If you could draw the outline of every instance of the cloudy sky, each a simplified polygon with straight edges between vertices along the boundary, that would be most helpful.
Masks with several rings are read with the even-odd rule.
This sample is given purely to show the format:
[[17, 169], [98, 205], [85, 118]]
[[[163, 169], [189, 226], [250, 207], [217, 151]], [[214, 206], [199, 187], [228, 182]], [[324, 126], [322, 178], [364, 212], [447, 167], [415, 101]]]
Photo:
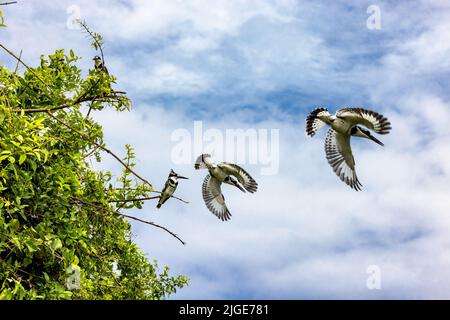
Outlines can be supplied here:
[[[105, 58], [109, 71], [118, 77], [117, 88], [127, 91], [134, 104], [132, 112], [117, 114], [109, 109], [94, 116], [104, 127], [107, 142], [111, 149], [121, 153], [124, 143], [131, 143], [136, 149], [138, 160], [137, 170], [148, 177], [158, 189], [162, 188], [170, 168], [192, 179], [180, 182], [177, 195], [190, 201], [189, 205], [171, 199], [158, 211], [151, 202], [135, 215], [164, 225], [177, 233], [188, 243], [185, 247], [160, 230], [132, 222], [134, 239], [148, 256], [170, 266], [173, 273], [183, 273], [191, 278], [190, 286], [181, 290], [171, 298], [236, 299], [244, 298], [405, 299], [450, 298], [450, 4], [446, 1], [323, 1], [265, 0], [232, 1], [162, 0], [140, 1], [22, 1], [5, 9], [7, 29], [0, 31], [0, 42], [16, 52], [23, 50], [23, 59], [33, 66], [41, 53], [48, 54], [58, 48], [72, 49], [83, 58], [79, 65], [87, 71], [95, 54], [88, 41], [70, 22], [77, 14], [106, 39]], [[260, 184], [256, 194], [246, 194], [227, 186], [223, 190], [233, 218], [228, 222], [221, 222], [205, 208], [201, 195], [201, 185], [206, 172], [193, 170], [194, 150], [189, 154], [190, 163], [181, 164], [173, 159], [172, 152], [176, 144], [171, 137], [178, 128], [192, 133], [192, 145], [203, 137], [194, 138], [194, 121], [202, 121], [203, 130], [216, 129], [225, 136], [226, 129], [279, 130], [279, 143], [273, 154], [280, 162], [275, 174], [263, 174], [264, 162], [243, 164]], [[380, 138], [385, 144], [384, 148], [365, 140], [353, 140], [353, 148], [359, 178], [364, 186], [362, 193], [353, 191], [336, 177], [326, 161], [323, 149], [325, 130], [312, 139], [304, 136], [304, 116], [317, 106], [325, 106], [332, 112], [343, 106], [361, 106], [380, 112], [389, 118], [393, 127], [391, 134]], [[370, 270], [380, 270], [381, 288], [372, 290], [367, 287]], [[370, 24], [374, 6], [380, 12], [379, 29], [367, 28]], [[119, 173], [120, 167], [105, 155], [102, 167]], [[14, 61], [0, 52], [0, 63], [13, 67]]]

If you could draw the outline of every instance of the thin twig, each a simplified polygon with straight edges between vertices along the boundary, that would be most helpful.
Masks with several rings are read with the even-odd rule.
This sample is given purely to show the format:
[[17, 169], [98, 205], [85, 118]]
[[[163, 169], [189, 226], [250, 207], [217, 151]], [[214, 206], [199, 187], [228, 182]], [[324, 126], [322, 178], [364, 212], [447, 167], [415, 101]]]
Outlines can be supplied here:
[[82, 158], [84, 159], [89, 157], [96, 152], [99, 148], [97, 145], [95, 148]]
[[12, 2], [8, 2], [0, 3], [0, 7], [2, 5], [8, 5], [15, 4], [18, 2], [16, 1], [10, 1]]
[[164, 227], [154, 223], [154, 222], [143, 220], [136, 217], [127, 215], [119, 212], [115, 212], [120, 215], [137, 221], [154, 226], [158, 228], [160, 228], [164, 230], [180, 241], [183, 245], [187, 244], [180, 238], [176, 234]]
[[[173, 232], [166, 228], [153, 222], [144, 220], [141, 219], [136, 217], [124, 214], [116, 210], [109, 208], [112, 212], [122, 216], [128, 218], [147, 224], [154, 226], [163, 230], [167, 232], [171, 235], [177, 239], [184, 245], [186, 244], [180, 237]], [[97, 209], [103, 210], [106, 208], [101, 208], [97, 205], [93, 203], [87, 202], [78, 198], [73, 198], [73, 200], [86, 205], [91, 206]]]
[[85, 121], [89, 118], [92, 108], [94, 101], [95, 103], [95, 97], [91, 102], [89, 106], [89, 108], [87, 113], [85, 117]]
[[159, 196], [155, 196], [153, 197], [147, 197], [137, 198], [121, 200], [110, 200], [107, 202], [112, 203], [117, 203], [128, 202], [143, 201], [157, 199], [161, 197]]
[[100, 51], [103, 64], [106, 65], [102, 48], [102, 45], [97, 39], [94, 35], [93, 33], [88, 27], [86, 23], [79, 19], [78, 22], [80, 25], [89, 35], [95, 42], [96, 43], [99, 50]]
[[[19, 67], [20, 62], [18, 61], [20, 60], [18, 60], [13, 74], [16, 75]], [[21, 50], [19, 55], [19, 59], [21, 59], [23, 51], [24, 50]]]
[[50, 111], [46, 111], [47, 114], [61, 124], [80, 135], [85, 140], [90, 142], [109, 154], [117, 160], [123, 166], [136, 177], [151, 187], [153, 187], [149, 181], [142, 177], [133, 170], [125, 163], [115, 154], [112, 151], [98, 143], [92, 140], [83, 133], [61, 120], [54, 116]]
[[[170, 197], [178, 200], [184, 203], [189, 204], [189, 202], [175, 196], [171, 195]], [[161, 194], [162, 192], [160, 191], [154, 190], [150, 192]]]

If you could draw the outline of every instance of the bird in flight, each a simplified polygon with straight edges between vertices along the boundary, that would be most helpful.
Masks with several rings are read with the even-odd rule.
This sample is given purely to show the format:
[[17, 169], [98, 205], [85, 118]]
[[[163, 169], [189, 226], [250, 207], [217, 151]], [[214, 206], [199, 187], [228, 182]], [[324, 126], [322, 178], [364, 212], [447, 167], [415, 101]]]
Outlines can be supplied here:
[[104, 63], [101, 57], [100, 56], [96, 56], [93, 58], [95, 69], [99, 70], [105, 73], [105, 74], [109, 74], [108, 70], [104, 64]]
[[390, 123], [386, 117], [376, 112], [361, 108], [343, 108], [337, 111], [335, 115], [331, 115], [326, 108], [317, 108], [310, 113], [306, 120], [306, 131], [307, 135], [313, 137], [320, 128], [326, 124], [330, 126], [326, 137], [325, 146], [326, 157], [329, 163], [338, 177], [349, 186], [357, 191], [361, 190], [362, 185], [358, 179], [355, 169], [355, 161], [352, 152], [350, 142], [351, 136], [369, 139], [382, 146], [385, 145], [370, 133], [370, 129], [379, 134], [388, 134], [392, 128]]
[[171, 169], [171, 171], [169, 174], [168, 178], [162, 191], [160, 195], [158, 205], [157, 203], [157, 208], [160, 208], [174, 193], [178, 185], [178, 179], [188, 179], [187, 177], [181, 176], [176, 173]]
[[248, 192], [253, 193], [257, 191], [258, 184], [256, 182], [245, 170], [238, 165], [224, 162], [218, 164], [212, 163], [210, 154], [202, 154], [197, 159], [195, 163], [195, 170], [206, 169], [210, 172], [205, 178], [202, 187], [202, 193], [204, 201], [208, 209], [222, 221], [226, 221], [230, 219], [231, 215], [225, 203], [225, 199], [222, 193], [221, 186], [224, 183], [234, 186], [244, 192], [248, 191]]

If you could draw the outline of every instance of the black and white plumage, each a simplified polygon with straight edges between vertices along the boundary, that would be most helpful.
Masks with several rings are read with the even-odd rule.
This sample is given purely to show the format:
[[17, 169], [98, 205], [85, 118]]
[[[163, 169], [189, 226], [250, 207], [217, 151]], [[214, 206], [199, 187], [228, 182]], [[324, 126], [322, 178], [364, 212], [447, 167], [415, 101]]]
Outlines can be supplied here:
[[325, 125], [325, 122], [321, 121], [319, 117], [320, 116], [331, 116], [326, 108], [317, 108], [311, 112], [308, 116], [306, 120], [306, 131], [307, 135], [313, 137], [320, 128], [324, 125]]
[[104, 62], [100, 56], [96, 56], [93, 58], [95, 69], [99, 70], [107, 74], [109, 74], [108, 70], [105, 65]]
[[206, 169], [210, 172], [205, 178], [202, 187], [202, 195], [207, 208], [222, 221], [226, 221], [231, 218], [231, 214], [226, 206], [225, 199], [222, 193], [221, 186], [224, 183], [234, 186], [242, 190], [240, 191], [253, 193], [257, 191], [258, 185], [254, 179], [242, 168], [235, 164], [224, 162], [218, 164], [212, 163], [210, 154], [203, 154], [198, 157], [194, 166], [197, 170], [202, 169]]
[[390, 123], [387, 118], [380, 114], [379, 113], [361, 108], [344, 108], [336, 111], [336, 117], [343, 119], [346, 121], [355, 125], [360, 124], [374, 131], [379, 134], [388, 134], [392, 128]]
[[358, 191], [361, 190], [362, 186], [356, 175], [354, 158], [352, 154], [350, 143], [350, 135], [346, 135], [336, 132], [334, 129], [330, 128], [326, 137], [325, 147], [326, 157], [333, 170], [340, 178], [343, 181], [352, 188]]
[[[360, 137], [372, 140], [383, 147], [383, 143], [373, 136], [370, 131], [371, 130], [379, 134], [388, 134], [391, 129], [391, 125], [387, 118], [376, 112], [361, 108], [345, 108], [338, 110], [334, 116], [330, 114], [326, 108], [318, 108], [311, 112], [306, 121], [306, 134], [312, 137], [323, 125], [328, 124], [330, 128], [326, 137], [325, 146], [326, 158], [336, 174], [340, 179], [356, 191], [360, 191], [362, 186], [356, 174], [355, 163], [350, 143], [351, 136]], [[364, 126], [370, 130], [365, 129], [359, 125]]]
[[176, 173], [172, 170], [169, 174], [168, 178], [162, 191], [160, 195], [158, 205], [157, 203], [157, 208], [160, 208], [174, 193], [178, 185], [178, 179], [188, 179], [187, 177], [181, 176]]

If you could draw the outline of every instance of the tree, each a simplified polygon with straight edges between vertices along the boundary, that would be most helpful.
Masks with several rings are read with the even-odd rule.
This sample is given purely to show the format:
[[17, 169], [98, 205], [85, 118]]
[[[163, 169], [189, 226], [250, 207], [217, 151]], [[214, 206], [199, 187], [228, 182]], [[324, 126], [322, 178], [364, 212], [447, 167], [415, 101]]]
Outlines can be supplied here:
[[[0, 66], [0, 299], [163, 299], [188, 283], [188, 277], [169, 275], [167, 266], [160, 270], [155, 260], [149, 261], [144, 254], [131, 240], [131, 227], [126, 217], [137, 219], [122, 212], [134, 208], [141, 209], [146, 200], [157, 198], [152, 185], [135, 171], [135, 155], [131, 146], [126, 145], [124, 157], [119, 157], [104, 145], [102, 127], [90, 117], [91, 109], [122, 112], [130, 109], [131, 103], [126, 94], [112, 89], [117, 80], [114, 76], [93, 68], [84, 78], [76, 63], [79, 59], [71, 49], [68, 54], [62, 49], [47, 57], [41, 56], [39, 66], [31, 67], [0, 43], [1, 47], [18, 62], [14, 71]], [[92, 158], [102, 162], [102, 156], [112, 156], [123, 165], [123, 172], [115, 179], [110, 171], [92, 171], [88, 160]], [[101, 52], [102, 38], [82, 24], [83, 29], [93, 38], [93, 46]], [[163, 229], [181, 241], [175, 234], [163, 227], [148, 221], [143, 222]], [[19, 63], [26, 68], [22, 75], [18, 71]]]

